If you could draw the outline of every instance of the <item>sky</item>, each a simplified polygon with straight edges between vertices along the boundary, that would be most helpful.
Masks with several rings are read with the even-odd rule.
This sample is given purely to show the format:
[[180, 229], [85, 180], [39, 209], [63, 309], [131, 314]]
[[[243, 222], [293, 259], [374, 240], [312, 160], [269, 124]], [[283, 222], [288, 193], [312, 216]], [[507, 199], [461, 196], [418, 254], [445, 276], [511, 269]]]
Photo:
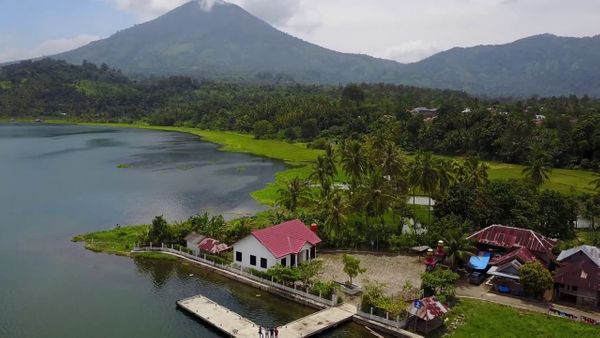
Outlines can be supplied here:
[[[600, 0], [230, 0], [238, 5], [281, 30], [302, 39], [337, 51], [366, 54], [402, 62], [414, 62], [455, 46], [466, 47], [484, 44], [502, 44], [535, 34], [550, 33], [562, 36], [591, 36], [600, 34]], [[10, 61], [55, 54], [81, 46], [98, 39], [107, 37], [117, 31], [154, 18], [188, 1], [184, 0], [0, 0], [0, 62]], [[197, 0], [209, 7], [220, 0]]]

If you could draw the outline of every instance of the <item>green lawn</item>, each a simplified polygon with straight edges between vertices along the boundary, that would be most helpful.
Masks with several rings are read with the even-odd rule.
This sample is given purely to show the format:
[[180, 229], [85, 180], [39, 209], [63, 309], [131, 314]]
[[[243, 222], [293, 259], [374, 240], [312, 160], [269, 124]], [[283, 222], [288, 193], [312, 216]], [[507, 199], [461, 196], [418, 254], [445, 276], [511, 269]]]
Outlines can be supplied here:
[[580, 338], [587, 337], [600, 337], [600, 328], [594, 326], [544, 314], [518, 310], [513, 308], [488, 302], [466, 299], [462, 299], [458, 305], [452, 309], [448, 316], [446, 326], [451, 326], [451, 323], [456, 321], [458, 327], [450, 333], [450, 337], [513, 337], [518, 338], [525, 337], [529, 338], [546, 337], [576, 337]]

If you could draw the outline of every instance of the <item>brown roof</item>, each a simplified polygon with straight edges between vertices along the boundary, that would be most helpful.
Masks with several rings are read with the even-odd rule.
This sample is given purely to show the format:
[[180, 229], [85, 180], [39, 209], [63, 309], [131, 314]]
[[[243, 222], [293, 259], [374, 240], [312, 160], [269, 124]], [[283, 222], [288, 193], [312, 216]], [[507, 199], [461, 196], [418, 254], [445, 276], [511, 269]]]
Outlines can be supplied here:
[[589, 259], [587, 259], [561, 265], [555, 274], [554, 279], [556, 283], [575, 286], [579, 288], [591, 290], [600, 291], [600, 268], [593, 262]]
[[556, 242], [556, 240], [548, 238], [532, 230], [512, 227], [501, 225], [492, 225], [474, 233], [467, 238], [474, 240], [480, 243], [508, 249], [518, 247], [524, 247], [533, 253], [552, 254], [552, 250]]
[[490, 265], [502, 265], [509, 262], [513, 260], [517, 260], [522, 264], [533, 261], [537, 260], [534, 254], [532, 254], [530, 250], [525, 247], [520, 247], [515, 249], [509, 253], [501, 256], [495, 256], [490, 260]]

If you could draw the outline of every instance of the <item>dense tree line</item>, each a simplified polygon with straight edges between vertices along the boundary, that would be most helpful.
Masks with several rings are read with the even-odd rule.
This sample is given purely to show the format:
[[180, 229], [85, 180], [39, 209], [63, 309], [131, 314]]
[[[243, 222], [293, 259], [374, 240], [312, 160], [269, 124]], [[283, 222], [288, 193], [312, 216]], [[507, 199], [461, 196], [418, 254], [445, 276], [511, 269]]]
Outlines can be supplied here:
[[[532, 98], [520, 101], [504, 100], [495, 101], [478, 99], [461, 92], [381, 84], [367, 84], [330, 87], [299, 85], [255, 85], [199, 81], [184, 77], [155, 78], [133, 81], [105, 65], [97, 66], [86, 61], [80, 67], [59, 61], [42, 60], [24, 62], [0, 68], [0, 116], [21, 117], [64, 115], [77, 119], [116, 122], [144, 121], [157, 125], [177, 125], [252, 133], [257, 137], [309, 141], [316, 147], [324, 147], [329, 141], [360, 137], [368, 134], [389, 139], [408, 152], [422, 150], [451, 155], [474, 155], [482, 158], [514, 163], [525, 163], [542, 150], [546, 166], [597, 169], [600, 165], [600, 101], [586, 97]], [[421, 106], [439, 108], [436, 119], [426, 120], [422, 115], [410, 113], [412, 109]]]

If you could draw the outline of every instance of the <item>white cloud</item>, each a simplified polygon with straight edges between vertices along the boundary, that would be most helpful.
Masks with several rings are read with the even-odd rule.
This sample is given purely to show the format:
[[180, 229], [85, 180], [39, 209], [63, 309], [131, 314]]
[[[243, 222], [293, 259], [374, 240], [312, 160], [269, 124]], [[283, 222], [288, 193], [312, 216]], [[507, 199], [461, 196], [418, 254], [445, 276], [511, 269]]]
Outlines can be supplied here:
[[439, 44], [435, 43], [420, 41], [409, 41], [400, 45], [387, 48], [381, 55], [384, 58], [405, 63], [418, 61], [430, 56], [440, 51]]
[[6, 62], [20, 60], [52, 55], [77, 48], [99, 39], [98, 36], [82, 34], [71, 38], [62, 38], [46, 40], [37, 45], [30, 48], [8, 48], [0, 50], [0, 62]]

